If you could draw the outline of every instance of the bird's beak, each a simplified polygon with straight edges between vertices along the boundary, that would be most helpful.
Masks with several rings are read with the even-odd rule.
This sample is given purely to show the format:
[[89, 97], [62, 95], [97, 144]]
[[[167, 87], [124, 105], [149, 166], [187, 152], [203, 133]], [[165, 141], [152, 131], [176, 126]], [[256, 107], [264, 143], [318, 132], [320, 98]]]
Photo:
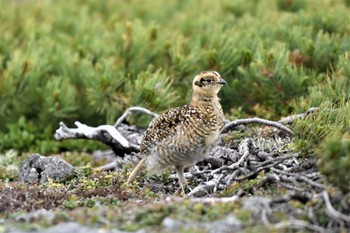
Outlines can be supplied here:
[[228, 83], [223, 79], [221, 78], [219, 82], [218, 80], [218, 84], [225, 85]]

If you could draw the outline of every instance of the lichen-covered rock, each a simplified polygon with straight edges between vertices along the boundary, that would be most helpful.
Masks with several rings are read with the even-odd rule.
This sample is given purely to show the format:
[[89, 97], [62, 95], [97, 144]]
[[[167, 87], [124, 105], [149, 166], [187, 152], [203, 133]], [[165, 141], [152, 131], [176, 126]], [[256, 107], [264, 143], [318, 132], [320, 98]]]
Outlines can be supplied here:
[[30, 183], [43, 183], [48, 182], [49, 178], [56, 181], [57, 180], [64, 182], [68, 179], [66, 178], [73, 176], [75, 173], [75, 167], [71, 165], [62, 159], [57, 157], [45, 157], [38, 154], [33, 154], [27, 158], [22, 164], [20, 169], [19, 180], [21, 182]]

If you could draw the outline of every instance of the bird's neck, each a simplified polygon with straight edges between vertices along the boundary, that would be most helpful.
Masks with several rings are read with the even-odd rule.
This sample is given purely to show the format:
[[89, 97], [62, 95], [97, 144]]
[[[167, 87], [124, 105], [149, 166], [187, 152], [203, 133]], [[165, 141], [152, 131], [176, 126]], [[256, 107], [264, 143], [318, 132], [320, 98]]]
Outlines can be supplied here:
[[219, 99], [217, 95], [207, 95], [200, 93], [193, 93], [190, 104], [192, 106], [196, 106], [196, 107], [212, 105], [218, 105], [219, 103]]

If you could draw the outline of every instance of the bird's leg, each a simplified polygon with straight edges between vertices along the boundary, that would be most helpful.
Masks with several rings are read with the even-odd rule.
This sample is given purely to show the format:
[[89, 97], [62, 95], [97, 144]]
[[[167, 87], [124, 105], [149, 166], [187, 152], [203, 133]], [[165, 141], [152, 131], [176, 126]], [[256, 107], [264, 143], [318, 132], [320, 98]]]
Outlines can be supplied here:
[[185, 194], [185, 187], [187, 183], [185, 178], [184, 175], [184, 167], [182, 166], [175, 166], [175, 168], [177, 172], [179, 180], [179, 183], [182, 190], [183, 194]]
[[145, 158], [143, 158], [134, 169], [130, 175], [127, 181], [127, 185], [128, 184], [132, 183], [135, 179], [137, 175], [139, 175], [140, 172], [146, 168], [145, 163]]

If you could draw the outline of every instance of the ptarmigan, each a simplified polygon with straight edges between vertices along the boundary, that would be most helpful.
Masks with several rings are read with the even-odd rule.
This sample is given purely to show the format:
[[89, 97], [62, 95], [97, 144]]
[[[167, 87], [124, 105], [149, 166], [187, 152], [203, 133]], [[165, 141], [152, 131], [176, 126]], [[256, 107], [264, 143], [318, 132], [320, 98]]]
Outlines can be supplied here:
[[141, 154], [143, 158], [131, 173], [127, 182], [132, 182], [141, 171], [146, 168], [148, 172], [155, 173], [160, 172], [170, 166], [174, 166], [178, 174], [180, 186], [185, 193], [184, 187], [186, 183], [184, 175], [184, 167], [191, 166], [202, 160], [207, 156], [209, 148], [218, 140], [220, 132], [224, 124], [224, 115], [217, 95], [221, 88], [227, 82], [215, 71], [204, 71], [195, 76], [192, 84], [193, 92], [190, 103], [180, 107], [172, 108], [163, 113], [153, 120], [144, 135], [141, 144]]

